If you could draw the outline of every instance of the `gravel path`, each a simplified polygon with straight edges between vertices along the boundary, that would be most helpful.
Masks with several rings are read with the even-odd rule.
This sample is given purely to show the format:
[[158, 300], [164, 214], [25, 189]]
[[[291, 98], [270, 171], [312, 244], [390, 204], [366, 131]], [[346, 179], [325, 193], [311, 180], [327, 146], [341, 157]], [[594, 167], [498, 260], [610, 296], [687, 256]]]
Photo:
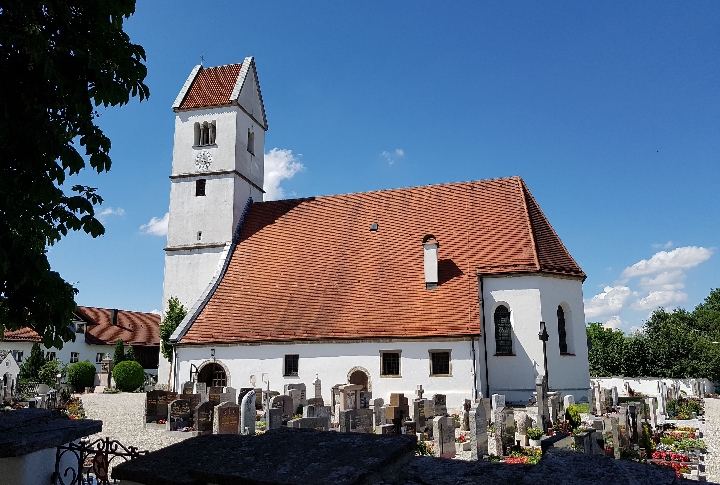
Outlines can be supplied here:
[[120, 393], [118, 394], [86, 394], [81, 396], [87, 418], [102, 420], [104, 426], [102, 432], [92, 436], [91, 439], [102, 438], [108, 436], [112, 439], [120, 441], [124, 446], [135, 446], [140, 450], [154, 451], [191, 437], [189, 433], [172, 433], [178, 436], [168, 436], [165, 431], [154, 429], [145, 429], [144, 424], [144, 413], [145, 393]]
[[713, 399], [709, 398], [704, 400], [705, 406], [705, 423], [700, 425], [700, 428], [703, 433], [703, 438], [708, 448], [708, 452], [706, 456], [706, 470], [705, 472], [708, 482], [715, 483], [720, 483], [720, 399]]

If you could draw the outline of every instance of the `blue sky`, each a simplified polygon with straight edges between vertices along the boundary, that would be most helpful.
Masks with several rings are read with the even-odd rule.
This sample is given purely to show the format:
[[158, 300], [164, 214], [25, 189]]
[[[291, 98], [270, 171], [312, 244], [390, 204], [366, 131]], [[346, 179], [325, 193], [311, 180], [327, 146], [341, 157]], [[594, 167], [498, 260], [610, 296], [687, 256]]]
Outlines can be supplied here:
[[321, 195], [521, 175], [564, 242], [588, 276], [584, 286], [588, 321], [601, 321], [626, 331], [638, 326], [656, 306], [692, 308], [720, 283], [718, 253], [720, 122], [720, 3], [716, 2], [404, 2], [162, 2], [138, 1], [136, 14], [125, 25], [130, 38], [146, 48], [150, 100], [103, 111], [98, 123], [111, 138], [113, 166], [108, 174], [85, 173], [68, 181], [99, 187], [102, 196], [106, 235], [98, 239], [75, 233], [49, 250], [51, 265], [79, 289], [78, 304], [149, 312], [161, 307], [165, 237], [147, 233], [150, 220], [160, 220], [168, 210], [174, 115], [170, 107], [191, 70], [203, 54], [205, 67], [238, 62], [250, 54], [255, 57], [269, 123], [265, 152], [278, 148], [269, 159], [285, 171], [272, 189], [287, 198]]

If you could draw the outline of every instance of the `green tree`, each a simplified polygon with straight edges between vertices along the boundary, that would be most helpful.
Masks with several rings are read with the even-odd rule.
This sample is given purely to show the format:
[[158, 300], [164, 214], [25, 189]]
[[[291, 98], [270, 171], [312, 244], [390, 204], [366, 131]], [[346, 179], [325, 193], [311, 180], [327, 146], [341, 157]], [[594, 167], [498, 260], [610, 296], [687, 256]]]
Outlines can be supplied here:
[[20, 369], [19, 376], [22, 379], [37, 381], [39, 378], [39, 373], [46, 361], [43, 351], [38, 343], [34, 343], [31, 349], [30, 355], [22, 365]]
[[0, 151], [0, 339], [4, 331], [30, 327], [40, 334], [45, 347], [62, 348], [63, 342], [75, 339], [69, 326], [76, 307], [74, 299], [77, 290], [51, 269], [47, 257], [47, 248], [72, 231], [82, 230], [94, 237], [104, 234], [104, 228], [95, 216], [94, 206], [103, 203], [95, 188], [69, 183], [68, 177], [78, 173], [88, 164], [99, 173], [110, 170], [110, 141], [94, 121], [99, 115], [95, 108], [127, 104], [132, 95], [144, 100], [150, 93], [144, 82], [147, 73], [144, 48], [131, 43], [122, 23], [135, 12], [135, 0], [98, 1], [94, 0], [6, 0], [0, 8]]
[[134, 350], [132, 346], [131, 345], [125, 353], [124, 357], [124, 361], [137, 361], [137, 358], [135, 357]]
[[116, 342], [115, 347], [113, 359], [113, 363], [116, 367], [120, 362], [127, 360], [124, 349], [124, 345], [122, 339], [118, 339]]
[[589, 324], [586, 330], [588, 339], [590, 340], [591, 346], [588, 352], [588, 356], [590, 371], [590, 375], [594, 377], [607, 377], [615, 375], [622, 375], [623, 371], [623, 360], [625, 337], [621, 331], [617, 330], [607, 329], [600, 323], [595, 322]]
[[52, 359], [45, 362], [45, 363], [40, 369], [38, 376], [38, 381], [51, 387], [55, 387], [57, 379], [57, 375], [60, 374], [62, 380], [66, 375], [68, 366], [57, 359]]
[[185, 308], [180, 302], [178, 298], [173, 296], [168, 301], [168, 309], [165, 313], [165, 316], [160, 326], [161, 348], [162, 355], [169, 361], [172, 362], [172, 349], [169, 340], [173, 333], [186, 316], [187, 312]]

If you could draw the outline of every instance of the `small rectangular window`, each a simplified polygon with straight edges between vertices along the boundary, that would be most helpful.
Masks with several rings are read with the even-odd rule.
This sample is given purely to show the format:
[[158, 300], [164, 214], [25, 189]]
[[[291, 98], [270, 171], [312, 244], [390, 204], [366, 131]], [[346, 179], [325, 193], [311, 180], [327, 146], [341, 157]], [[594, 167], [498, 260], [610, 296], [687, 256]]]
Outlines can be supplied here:
[[450, 361], [450, 351], [446, 350], [436, 350], [434, 351], [430, 351], [430, 361], [431, 367], [430, 376], [451, 376]]
[[21, 363], [23, 360], [23, 351], [13, 351], [13, 355], [17, 363]]
[[105, 355], [104, 353], [97, 353], [96, 356], [96, 363], [101, 363]]
[[76, 326], [76, 333], [80, 334], [84, 334], [85, 332], [85, 324], [83, 323], [77, 323]]
[[285, 355], [284, 376], [298, 376], [299, 368], [299, 354], [289, 354]]
[[254, 139], [255, 137], [253, 132], [248, 131], [248, 138], [247, 151], [252, 154], [254, 155], [255, 151], [254, 146]]
[[47, 353], [46, 351], [46, 361], [55, 360], [56, 358], [56, 353], [52, 351], [48, 351]]
[[79, 353], [77, 352], [71, 352], [70, 355], [70, 363], [77, 363], [79, 360]]
[[198, 179], [200, 180], [196, 180], [196, 196], [205, 196], [206, 194], [206, 179]]
[[400, 376], [400, 351], [381, 351], [381, 376]]

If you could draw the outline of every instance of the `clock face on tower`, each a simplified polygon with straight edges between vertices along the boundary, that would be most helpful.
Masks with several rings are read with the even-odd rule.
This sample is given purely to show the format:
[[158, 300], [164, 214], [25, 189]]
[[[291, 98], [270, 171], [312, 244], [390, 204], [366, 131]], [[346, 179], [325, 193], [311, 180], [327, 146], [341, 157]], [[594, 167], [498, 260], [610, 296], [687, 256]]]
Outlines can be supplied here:
[[196, 154], [195, 163], [198, 169], [202, 171], [208, 171], [212, 162], [212, 157], [211, 153], [207, 150], [203, 150]]

